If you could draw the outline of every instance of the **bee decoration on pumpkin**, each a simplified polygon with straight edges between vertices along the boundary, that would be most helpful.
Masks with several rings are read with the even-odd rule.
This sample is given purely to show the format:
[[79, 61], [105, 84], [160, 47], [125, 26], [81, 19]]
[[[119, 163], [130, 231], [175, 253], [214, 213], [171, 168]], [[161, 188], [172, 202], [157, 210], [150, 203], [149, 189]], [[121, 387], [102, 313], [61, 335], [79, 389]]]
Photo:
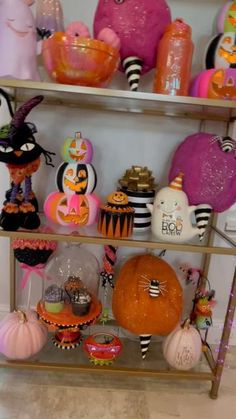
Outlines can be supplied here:
[[149, 294], [151, 298], [156, 298], [162, 295], [164, 296], [167, 291], [166, 285], [166, 281], [162, 281], [162, 282], [159, 280], [151, 278], [149, 278], [146, 276], [142, 275], [141, 277], [142, 279], [139, 284], [139, 287], [143, 289], [144, 291], [148, 291]]
[[[29, 100], [25, 103], [14, 113], [11, 105], [10, 98], [4, 90], [0, 89], [0, 94], [6, 99], [11, 117], [11, 122], [0, 129], [0, 162], [5, 163], [9, 171], [11, 182], [11, 189], [7, 191], [6, 198], [0, 217], [0, 226], [5, 230], [9, 230], [14, 231], [21, 227], [28, 229], [34, 229], [39, 227], [40, 221], [37, 211], [37, 201], [32, 190], [32, 182], [31, 177], [38, 169], [40, 165], [40, 157], [43, 153], [47, 165], [53, 166], [51, 155], [54, 154], [44, 149], [37, 143], [34, 135], [37, 131], [36, 127], [33, 123], [25, 122], [25, 119], [31, 110], [43, 101], [43, 96], [37, 96]], [[20, 186], [24, 181], [24, 192]]]

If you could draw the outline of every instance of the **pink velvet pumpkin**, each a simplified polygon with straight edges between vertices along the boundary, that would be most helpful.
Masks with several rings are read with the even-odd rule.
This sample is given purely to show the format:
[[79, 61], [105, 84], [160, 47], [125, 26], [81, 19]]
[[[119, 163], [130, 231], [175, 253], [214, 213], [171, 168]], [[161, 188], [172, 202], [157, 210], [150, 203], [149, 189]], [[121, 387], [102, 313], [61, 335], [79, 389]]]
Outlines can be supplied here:
[[4, 354], [7, 358], [16, 360], [17, 359], [26, 359], [40, 351], [47, 341], [47, 328], [38, 320], [36, 312], [30, 310], [26, 312], [20, 311], [13, 312], [7, 315], [0, 323], [0, 352]]
[[201, 132], [189, 136], [180, 144], [176, 151], [172, 160], [171, 169], [169, 175], [170, 183], [177, 175], [180, 172], [184, 173], [183, 188], [188, 197], [190, 205], [209, 204], [215, 212], [223, 212], [232, 206], [236, 201], [236, 165], [235, 150], [236, 144], [234, 141], [233, 150], [227, 152], [223, 151], [224, 145], [224, 141], [222, 147], [222, 139], [213, 134]]

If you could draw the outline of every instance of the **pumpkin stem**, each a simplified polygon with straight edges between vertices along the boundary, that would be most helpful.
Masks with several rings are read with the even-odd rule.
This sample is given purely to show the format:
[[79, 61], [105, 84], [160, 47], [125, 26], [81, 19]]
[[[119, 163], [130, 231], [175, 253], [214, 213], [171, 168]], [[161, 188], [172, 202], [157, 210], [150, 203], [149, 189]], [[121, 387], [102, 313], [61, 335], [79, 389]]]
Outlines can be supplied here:
[[183, 323], [181, 326], [182, 329], [186, 330], [187, 329], [188, 330], [190, 326], [191, 322], [189, 318], [187, 318]]
[[18, 314], [19, 318], [19, 323], [22, 324], [26, 323], [27, 322], [27, 318], [25, 312], [24, 312], [20, 310], [19, 310], [14, 311]]

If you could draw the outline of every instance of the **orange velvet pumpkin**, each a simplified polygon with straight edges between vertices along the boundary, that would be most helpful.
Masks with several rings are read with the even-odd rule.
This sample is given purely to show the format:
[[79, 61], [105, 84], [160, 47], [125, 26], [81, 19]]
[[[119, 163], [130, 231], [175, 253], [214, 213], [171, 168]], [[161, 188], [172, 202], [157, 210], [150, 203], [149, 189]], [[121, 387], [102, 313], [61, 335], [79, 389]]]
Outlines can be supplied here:
[[124, 264], [117, 279], [113, 295], [112, 307], [114, 315], [119, 325], [133, 333], [140, 335], [148, 334], [165, 336], [169, 334], [177, 325], [181, 317], [183, 305], [183, 295], [181, 287], [174, 271], [167, 262], [160, 258], [150, 254], [145, 254], [133, 257]]

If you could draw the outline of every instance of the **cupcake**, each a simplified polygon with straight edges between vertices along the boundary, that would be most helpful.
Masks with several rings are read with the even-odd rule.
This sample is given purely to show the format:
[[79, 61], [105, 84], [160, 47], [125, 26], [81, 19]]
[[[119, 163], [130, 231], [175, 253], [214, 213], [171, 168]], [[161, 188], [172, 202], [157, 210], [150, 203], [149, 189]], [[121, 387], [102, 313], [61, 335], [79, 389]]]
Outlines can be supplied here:
[[53, 284], [46, 289], [44, 294], [44, 298], [45, 308], [47, 312], [57, 314], [55, 313], [59, 313], [63, 310], [64, 306], [64, 295], [63, 290], [59, 287], [57, 285]]
[[87, 314], [89, 312], [91, 304], [91, 296], [88, 291], [84, 288], [73, 293], [70, 298], [71, 299], [72, 311], [74, 315], [79, 316], [83, 316]]
[[72, 297], [75, 291], [76, 292], [85, 287], [82, 281], [79, 276], [71, 275], [70, 275], [66, 281], [65, 280], [64, 287], [66, 292], [70, 299], [71, 299], [71, 295]]

